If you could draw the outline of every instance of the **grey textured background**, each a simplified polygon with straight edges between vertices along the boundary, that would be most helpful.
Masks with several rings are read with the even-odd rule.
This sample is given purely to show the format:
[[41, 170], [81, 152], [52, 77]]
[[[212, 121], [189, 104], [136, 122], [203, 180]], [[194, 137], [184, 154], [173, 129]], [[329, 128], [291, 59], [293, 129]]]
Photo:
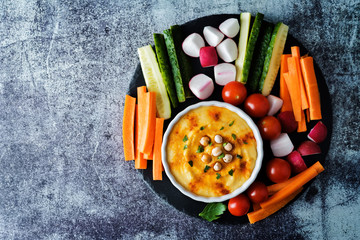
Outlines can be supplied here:
[[[72, 238], [175, 239], [241, 239], [267, 239], [271, 237], [279, 239], [360, 239], [359, 159], [359, 85], [360, 61], [359, 26], [360, 0], [318, 1], [276, 0], [246, 1], [81, 1], [22, 1], [0, 1], [0, 239], [63, 239]], [[267, 20], [274, 22], [281, 20], [290, 26], [290, 33], [302, 43], [314, 57], [327, 82], [332, 100], [334, 128], [330, 150], [325, 162], [326, 173], [320, 175], [298, 200], [271, 218], [254, 225], [228, 225], [206, 222], [198, 218], [191, 217], [175, 209], [151, 191], [131, 164], [123, 159], [121, 136], [122, 114], [125, 95], [138, 62], [136, 48], [152, 42], [152, 33], [161, 31], [176, 23], [180, 24], [202, 16], [224, 13], [239, 13], [243, 11], [263, 12]], [[313, 198], [307, 195], [308, 190], [317, 193]]]

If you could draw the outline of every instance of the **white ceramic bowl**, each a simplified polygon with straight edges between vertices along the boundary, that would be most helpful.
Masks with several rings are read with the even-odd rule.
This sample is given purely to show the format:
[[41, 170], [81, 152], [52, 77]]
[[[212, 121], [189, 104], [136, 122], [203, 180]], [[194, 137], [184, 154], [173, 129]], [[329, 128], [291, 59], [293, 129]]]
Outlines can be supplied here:
[[[167, 175], [173, 185], [181, 192], [185, 195], [197, 201], [206, 202], [222, 202], [234, 197], [245, 191], [255, 180], [261, 167], [263, 158], [263, 144], [261, 136], [258, 129], [256, 125], [250, 117], [244, 112], [240, 109], [232, 105], [223, 102], [213, 101], [203, 101], [196, 104], [190, 106], [185, 109], [176, 116], [170, 123], [165, 133], [163, 138], [162, 151], [162, 161], [166, 175]], [[252, 130], [257, 143], [257, 157], [254, 169], [250, 177], [243, 185], [232, 192], [228, 194], [222, 196], [216, 197], [206, 197], [197, 195], [185, 189], [182, 185], [178, 183], [172, 174], [166, 158], [167, 158], [166, 149], [168, 137], [173, 127], [181, 117], [191, 110], [195, 109], [202, 106], [214, 106], [226, 108], [236, 113], [243, 119], [244, 119], [249, 126]]]

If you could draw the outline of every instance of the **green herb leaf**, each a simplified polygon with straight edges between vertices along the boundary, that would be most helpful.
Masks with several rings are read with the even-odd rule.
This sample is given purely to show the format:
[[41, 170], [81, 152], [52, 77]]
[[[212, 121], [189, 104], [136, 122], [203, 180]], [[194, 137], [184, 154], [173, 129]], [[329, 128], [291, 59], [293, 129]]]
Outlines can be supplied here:
[[185, 144], [183, 150], [187, 149], [189, 147], [186, 145]]
[[242, 156], [238, 154], [237, 155], [236, 157], [240, 159], [242, 159]]
[[221, 176], [219, 173], [216, 173], [216, 179], [219, 179]]
[[221, 130], [225, 129], [224, 128], [223, 125], [220, 129]]
[[191, 161], [188, 161], [189, 164], [192, 168], [193, 166], [193, 161], [189, 160]]
[[210, 147], [212, 144], [212, 142], [210, 142], [209, 145]]
[[227, 208], [225, 204], [220, 202], [218, 203], [211, 203], [207, 204], [205, 208], [203, 210], [199, 215], [201, 217], [206, 220], [210, 222], [214, 220], [219, 219], [221, 215], [225, 212]]
[[223, 158], [225, 155], [223, 152], [222, 154], [217, 157], [219, 159]]
[[228, 172], [230, 176], [233, 176], [234, 170], [232, 169]]
[[231, 126], [234, 124], [234, 120], [228, 125]]
[[200, 130], [204, 130], [204, 128], [206, 127], [202, 126], [201, 125]]
[[224, 142], [223, 145], [224, 148], [227, 144], [227, 142]]
[[236, 135], [232, 133], [232, 137], [235, 141], [236, 139]]
[[204, 169], [204, 173], [206, 173], [210, 168], [210, 166], [206, 165]]
[[243, 142], [244, 144], [248, 144], [247, 141], [244, 140]]
[[199, 145], [198, 149], [197, 149], [196, 153], [200, 153], [204, 151], [204, 149], [202, 145]]
[[183, 139], [183, 142], [186, 142], [188, 139], [187, 135], [185, 135]]

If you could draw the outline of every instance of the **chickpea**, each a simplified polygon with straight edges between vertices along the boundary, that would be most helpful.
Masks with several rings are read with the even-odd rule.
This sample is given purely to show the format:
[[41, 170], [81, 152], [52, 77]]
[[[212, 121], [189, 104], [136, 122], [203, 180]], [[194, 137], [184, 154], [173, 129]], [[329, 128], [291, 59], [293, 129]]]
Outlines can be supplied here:
[[209, 145], [210, 141], [210, 138], [206, 136], [205, 136], [200, 139], [200, 143], [202, 146], [206, 146]]
[[216, 157], [222, 154], [222, 151], [220, 147], [216, 147], [212, 149], [212, 155]]
[[216, 162], [213, 167], [214, 171], [216, 171], [216, 172], [221, 170], [222, 168], [222, 166], [220, 162]]
[[201, 161], [207, 164], [211, 162], [212, 159], [210, 155], [206, 153], [204, 153], [201, 158]]
[[233, 157], [231, 154], [225, 154], [225, 155], [223, 159], [224, 162], [226, 163], [230, 163], [232, 161]]
[[231, 143], [227, 143], [224, 147], [225, 150], [227, 151], [231, 151], [233, 147]]
[[223, 141], [223, 139], [221, 135], [215, 135], [214, 139], [216, 143], [222, 143]]

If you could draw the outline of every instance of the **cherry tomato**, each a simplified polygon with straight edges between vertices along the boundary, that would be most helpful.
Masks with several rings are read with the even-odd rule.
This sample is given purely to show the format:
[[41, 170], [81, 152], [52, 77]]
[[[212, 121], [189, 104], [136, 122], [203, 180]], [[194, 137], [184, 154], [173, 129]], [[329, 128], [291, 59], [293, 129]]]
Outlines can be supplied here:
[[258, 127], [261, 135], [263, 139], [267, 140], [271, 140], [275, 139], [279, 137], [281, 133], [281, 125], [278, 119], [272, 116], [265, 116], [265, 117], [259, 120], [257, 124]]
[[290, 164], [286, 161], [282, 159], [278, 158], [274, 158], [268, 162], [266, 168], [266, 173], [268, 177], [272, 182], [277, 183], [283, 182], [287, 180], [290, 177], [291, 173], [291, 169]]
[[245, 112], [251, 116], [252, 117], [259, 118], [263, 117], [268, 113], [270, 106], [268, 99], [266, 97], [259, 93], [254, 93], [256, 94], [252, 94], [245, 99], [244, 108]]
[[268, 191], [266, 186], [264, 183], [257, 181], [256, 181], [248, 188], [246, 192], [250, 200], [255, 203], [260, 203], [268, 199]]
[[231, 104], [236, 106], [241, 104], [245, 99], [247, 95], [247, 91], [245, 86], [241, 83], [236, 81], [231, 81], [225, 85], [222, 91], [222, 95], [223, 101], [224, 101]]
[[240, 195], [230, 199], [228, 203], [228, 209], [231, 214], [235, 216], [242, 216], [244, 215], [249, 211], [250, 207], [250, 202], [248, 197], [244, 194], [240, 194]]

